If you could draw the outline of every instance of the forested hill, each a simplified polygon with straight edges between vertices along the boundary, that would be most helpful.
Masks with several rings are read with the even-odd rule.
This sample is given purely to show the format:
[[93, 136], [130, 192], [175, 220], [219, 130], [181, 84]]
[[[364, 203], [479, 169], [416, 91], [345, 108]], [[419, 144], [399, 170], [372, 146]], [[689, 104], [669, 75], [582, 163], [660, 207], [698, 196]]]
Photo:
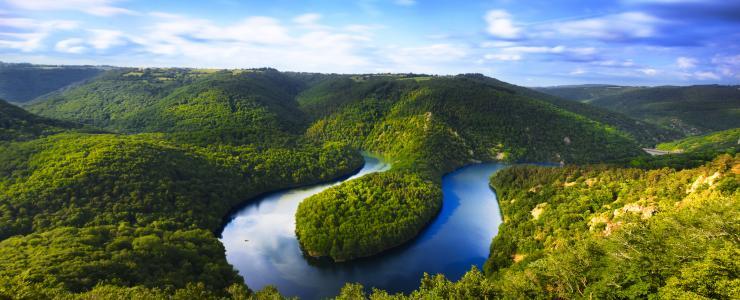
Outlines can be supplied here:
[[[645, 88], [622, 88], [619, 93], [602, 95], [588, 100], [590, 104], [625, 114], [631, 117], [667, 127], [681, 132], [686, 135], [706, 134], [710, 132], [740, 127], [740, 86], [702, 85], [695, 86], [665, 86]], [[559, 89], [541, 89], [543, 93], [561, 94]], [[571, 100], [583, 100], [575, 97]]]
[[16, 141], [32, 139], [37, 137], [61, 132], [68, 129], [78, 127], [72, 123], [39, 117], [27, 112], [21, 108], [8, 103], [0, 98], [0, 142], [5, 141]]
[[105, 70], [101, 67], [85, 66], [64, 66], [36, 65], [21, 63], [4, 63], [0, 62], [0, 98], [17, 103], [22, 103], [30, 101], [42, 95], [91, 78], [99, 74]]
[[[497, 90], [501, 99], [509, 97], [533, 101], [533, 106], [556, 108], [564, 112], [570, 112], [613, 128], [643, 146], [651, 146], [658, 142], [678, 138], [675, 133], [636, 121], [625, 116], [585, 105], [577, 104], [480, 75], [463, 75], [455, 77], [438, 77], [407, 75], [333, 75], [281, 72], [271, 69], [232, 70], [166, 69], [115, 69], [87, 83], [50, 95], [28, 107], [30, 111], [49, 117], [79, 122], [117, 132], [165, 132], [176, 133], [188, 140], [201, 142], [226, 141], [241, 143], [257, 139], [266, 140], [284, 140], [284, 136], [299, 133], [311, 126], [311, 122], [339, 111], [345, 102], [356, 102], [373, 95], [386, 103], [395, 103], [411, 92], [431, 83], [424, 81], [430, 79], [435, 83], [468, 81], [466, 88]], [[438, 106], [438, 110], [445, 110], [456, 104], [465, 105], [462, 99], [453, 99], [459, 95], [450, 94], [444, 107]], [[510, 104], [501, 103], [491, 111], [504, 112]], [[199, 130], [208, 130], [211, 137], [203, 141]], [[527, 116], [532, 120], [543, 119], [534, 111]], [[549, 136], [543, 134], [531, 138], [535, 142]], [[471, 111], [470, 119], [478, 118], [481, 112]], [[414, 107], [415, 103], [406, 103], [405, 107]], [[449, 86], [447, 94], [457, 87]], [[485, 93], [477, 96], [485, 98]]]
[[602, 97], [620, 94], [626, 92], [646, 88], [644, 87], [637, 87], [601, 84], [586, 84], [584, 85], [567, 85], [561, 86], [539, 87], [532, 88], [535, 90], [565, 99], [578, 101], [581, 102], [588, 102]]
[[298, 108], [294, 98], [313, 79], [310, 74], [296, 74], [284, 73], [271, 69], [239, 70], [145, 69], [119, 69], [108, 72], [91, 82], [49, 96], [45, 99], [28, 107], [30, 111], [49, 117], [75, 121], [122, 133], [165, 132], [188, 142], [206, 143], [221, 142], [240, 144], [261, 141], [267, 142], [284, 141], [290, 135], [300, 134], [307, 124], [304, 115]]
[[693, 136], [678, 140], [659, 144], [657, 148], [661, 150], [687, 152], [715, 152], [734, 153], [739, 152], [740, 148], [740, 128], [734, 128], [732, 129], [710, 133], [710, 134], [699, 136]]
[[546, 101], [558, 107], [584, 116], [591, 119], [614, 127], [621, 131], [626, 133], [643, 146], [651, 146], [663, 141], [676, 139], [683, 136], [679, 131], [674, 130], [640, 120], [624, 114], [596, 106], [581, 103], [556, 96], [537, 90], [514, 85], [478, 74], [470, 74], [469, 77], [475, 78], [480, 82], [504, 88], [525, 96]]
[[359, 147], [385, 154], [413, 164], [417, 167], [427, 164], [438, 164], [429, 167], [435, 171], [446, 171], [472, 160], [515, 160], [581, 162], [633, 155], [638, 142], [628, 132], [562, 108], [552, 102], [532, 97], [540, 94], [518, 87], [504, 84], [481, 75], [460, 75], [448, 77], [406, 77], [386, 76], [342, 77], [326, 80], [300, 94], [298, 100], [301, 106], [314, 120], [306, 135], [314, 139], [348, 141]]

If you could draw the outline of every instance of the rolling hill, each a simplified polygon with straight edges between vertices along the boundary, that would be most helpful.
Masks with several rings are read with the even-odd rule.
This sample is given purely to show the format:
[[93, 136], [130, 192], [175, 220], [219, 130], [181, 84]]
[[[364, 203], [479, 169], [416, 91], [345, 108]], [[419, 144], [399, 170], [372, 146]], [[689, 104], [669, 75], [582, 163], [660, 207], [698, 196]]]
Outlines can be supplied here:
[[693, 152], [725, 152], [736, 153], [740, 148], [740, 128], [731, 129], [712, 133], [706, 135], [689, 137], [674, 141], [658, 144], [656, 149], [670, 151]]
[[271, 69], [247, 70], [233, 70], [147, 69], [117, 69], [109, 72], [92, 81], [61, 92], [50, 95], [43, 100], [28, 106], [29, 111], [49, 117], [73, 121], [122, 133], [165, 132], [190, 142], [225, 142], [236, 143], [267, 142], [286, 139], [291, 134], [298, 134], [305, 121], [293, 99], [303, 86], [303, 82], [285, 74]]
[[587, 84], [583, 85], [569, 85], [545, 87], [536, 87], [532, 89], [565, 99], [578, 101], [581, 102], [588, 102], [602, 97], [616, 95], [629, 91], [639, 90], [646, 87], [637, 87], [601, 84]]

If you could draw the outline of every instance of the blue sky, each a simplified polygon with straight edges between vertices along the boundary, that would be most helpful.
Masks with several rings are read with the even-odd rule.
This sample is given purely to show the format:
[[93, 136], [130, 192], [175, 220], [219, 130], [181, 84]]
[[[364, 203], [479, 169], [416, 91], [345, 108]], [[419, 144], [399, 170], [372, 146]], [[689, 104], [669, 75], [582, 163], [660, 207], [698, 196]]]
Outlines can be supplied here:
[[407, 72], [440, 74], [480, 73], [525, 86], [591, 83], [629, 84], [634, 85], [740, 83], [740, 0], [678, 0], [518, 1], [514, 0], [460, 1], [406, 0], [315, 1], [303, 0], [244, 1], [228, 0], [200, 1], [77, 0], [0, 0], [0, 61], [63, 64], [105, 64], [121, 66], [163, 66], [229, 68], [274, 67], [281, 70], [347, 73]]

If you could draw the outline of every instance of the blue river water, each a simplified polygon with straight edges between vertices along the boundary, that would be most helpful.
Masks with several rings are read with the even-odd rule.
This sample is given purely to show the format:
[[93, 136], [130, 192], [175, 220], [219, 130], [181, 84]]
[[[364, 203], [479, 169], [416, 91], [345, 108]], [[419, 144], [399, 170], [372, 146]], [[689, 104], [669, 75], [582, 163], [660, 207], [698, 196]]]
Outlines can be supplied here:
[[[488, 256], [491, 240], [497, 233], [501, 218], [495, 194], [488, 186], [489, 176], [506, 165], [494, 163], [484, 163], [461, 168], [444, 176], [442, 181], [443, 195], [443, 206], [438, 216], [418, 237], [402, 246], [369, 258], [340, 263], [305, 258], [295, 236], [295, 222], [294, 217], [298, 204], [304, 199], [342, 181], [278, 192], [256, 199], [234, 214], [222, 233], [221, 241], [225, 246], [227, 259], [241, 274], [250, 288], [258, 290], [268, 285], [276, 286], [283, 295], [314, 299], [336, 295], [345, 282], [361, 282], [366, 288], [375, 287], [392, 292], [408, 292], [417, 288], [423, 273], [441, 273], [453, 280], [458, 279], [474, 265], [480, 268]], [[389, 165], [378, 159], [367, 156], [365, 166], [349, 180], [374, 172], [380, 172], [390, 169]]]

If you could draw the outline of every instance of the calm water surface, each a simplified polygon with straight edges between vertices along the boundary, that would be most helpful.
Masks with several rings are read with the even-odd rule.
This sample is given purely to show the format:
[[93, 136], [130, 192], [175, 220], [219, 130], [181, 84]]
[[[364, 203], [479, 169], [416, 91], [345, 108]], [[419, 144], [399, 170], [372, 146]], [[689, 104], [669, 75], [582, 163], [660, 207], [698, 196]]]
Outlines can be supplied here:
[[[225, 247], [227, 259], [241, 273], [249, 287], [256, 290], [268, 285], [275, 285], [285, 296], [298, 296], [305, 299], [314, 299], [336, 295], [345, 282], [358, 282], [368, 287], [376, 287], [393, 292], [408, 292], [417, 288], [423, 273], [442, 273], [452, 280], [459, 279], [473, 264], [480, 268], [488, 255], [491, 240], [496, 234], [501, 218], [495, 195], [488, 187], [488, 178], [497, 170], [503, 168], [503, 164], [488, 163], [464, 167], [443, 177], [443, 207], [439, 215], [417, 238], [403, 246], [370, 258], [342, 263], [335, 263], [304, 258], [294, 234], [295, 224], [294, 217], [298, 204], [304, 199], [340, 182], [295, 189], [271, 194], [256, 200], [233, 215], [233, 220], [227, 224], [223, 231], [221, 240]], [[380, 172], [390, 169], [389, 165], [375, 158], [365, 156], [366, 164], [360, 172], [347, 180], [353, 179], [373, 172]]]

